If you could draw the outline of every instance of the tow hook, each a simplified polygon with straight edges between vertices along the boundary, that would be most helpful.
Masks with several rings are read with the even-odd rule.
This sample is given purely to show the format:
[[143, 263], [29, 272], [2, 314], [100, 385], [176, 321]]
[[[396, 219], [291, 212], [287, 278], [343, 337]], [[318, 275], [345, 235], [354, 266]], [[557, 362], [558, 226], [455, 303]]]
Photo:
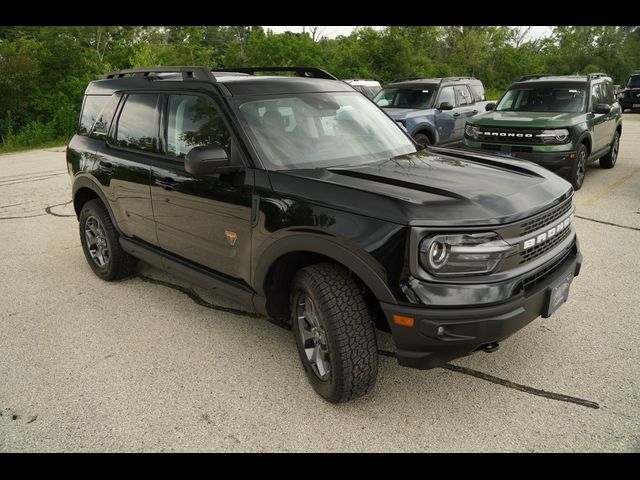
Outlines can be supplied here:
[[486, 344], [480, 347], [482, 351], [489, 353], [495, 352], [495, 351], [499, 349], [499, 344], [498, 342], [494, 342], [492, 343]]

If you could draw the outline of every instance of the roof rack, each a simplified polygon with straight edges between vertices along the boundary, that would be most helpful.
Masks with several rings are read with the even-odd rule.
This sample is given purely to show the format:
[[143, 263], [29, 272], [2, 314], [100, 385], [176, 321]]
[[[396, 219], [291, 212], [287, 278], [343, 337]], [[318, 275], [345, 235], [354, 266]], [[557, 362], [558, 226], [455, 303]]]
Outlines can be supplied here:
[[526, 75], [518, 77], [515, 81], [517, 82], [535, 79], [552, 76], [555, 76], [551, 74], [536, 74], [534, 75]]
[[605, 77], [609, 77], [609, 75], [605, 73], [592, 73], [587, 75], [588, 80], [590, 80]]
[[199, 80], [216, 81], [214, 76], [211, 74], [211, 70], [205, 67], [199, 66], [170, 66], [166, 67], [150, 67], [125, 69], [114, 72], [107, 73], [102, 77], [105, 79], [123, 78], [128, 75], [141, 77], [150, 77], [151, 74], [166, 73], [181, 73], [183, 80]]
[[441, 83], [445, 82], [446, 81], [450, 81], [469, 80], [476, 80], [476, 78], [475, 77], [461, 76], [455, 76], [451, 77], [444, 77], [441, 79]]
[[336, 77], [324, 70], [314, 67], [239, 67], [235, 68], [225, 68], [212, 70], [214, 73], [219, 72], [231, 72], [246, 73], [254, 76], [256, 72], [295, 72], [297, 76], [302, 77], [321, 78], [323, 79], [338, 80]]

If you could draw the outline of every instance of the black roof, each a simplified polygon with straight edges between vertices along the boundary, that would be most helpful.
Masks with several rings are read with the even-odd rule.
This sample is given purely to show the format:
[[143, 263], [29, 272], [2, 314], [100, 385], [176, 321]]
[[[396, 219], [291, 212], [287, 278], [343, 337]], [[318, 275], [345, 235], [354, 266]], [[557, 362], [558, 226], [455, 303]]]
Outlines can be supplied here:
[[[188, 85], [203, 84], [218, 85], [221, 93], [228, 96], [243, 95], [339, 91], [354, 92], [353, 88], [327, 72], [313, 67], [260, 67], [214, 70], [203, 67], [176, 66], [178, 67], [153, 67], [123, 70], [105, 74], [103, 79], [91, 82], [86, 90], [85, 94], [108, 94], [120, 90], [165, 89], [187, 89]], [[296, 74], [295, 76], [255, 75], [259, 72], [284, 72]]]

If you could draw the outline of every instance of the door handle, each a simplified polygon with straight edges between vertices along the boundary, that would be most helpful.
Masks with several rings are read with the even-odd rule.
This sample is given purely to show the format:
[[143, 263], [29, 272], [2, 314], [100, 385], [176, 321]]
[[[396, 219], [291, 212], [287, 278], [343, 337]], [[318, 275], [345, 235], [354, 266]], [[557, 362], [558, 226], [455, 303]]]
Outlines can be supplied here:
[[116, 168], [113, 164], [109, 162], [105, 162], [101, 161], [99, 165], [99, 169], [107, 173], [111, 174], [115, 173], [116, 169]]
[[455, 113], [454, 112], [453, 117], [459, 117], [460, 115], [460, 113]]
[[474, 110], [473, 109], [472, 114], [474, 114], [474, 115], [478, 113], [478, 110]]
[[178, 182], [173, 179], [174, 178], [167, 177], [163, 179], [160, 179], [157, 178], [154, 180], [155, 184], [160, 186], [166, 190], [173, 190], [178, 186]]

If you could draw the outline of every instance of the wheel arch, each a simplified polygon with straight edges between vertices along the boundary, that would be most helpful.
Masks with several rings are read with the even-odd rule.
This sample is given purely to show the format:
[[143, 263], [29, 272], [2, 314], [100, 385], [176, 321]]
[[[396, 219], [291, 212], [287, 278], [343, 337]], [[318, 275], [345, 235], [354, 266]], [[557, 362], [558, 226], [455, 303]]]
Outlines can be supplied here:
[[259, 260], [254, 270], [253, 283], [259, 304], [255, 305], [256, 309], [281, 322], [288, 318], [288, 301], [289, 287], [294, 274], [300, 269], [317, 263], [330, 262], [338, 264], [347, 270], [361, 287], [377, 326], [384, 329], [388, 328], [385, 317], [380, 308], [379, 302], [398, 303], [386, 282], [384, 268], [368, 253], [349, 248], [333, 240], [321, 239], [311, 235], [296, 235], [279, 240], [259, 256]]
[[112, 222], [118, 233], [122, 233], [116, 222], [109, 202], [97, 183], [91, 178], [87, 176], [79, 176], [74, 179], [72, 194], [74, 209], [78, 218], [83, 205], [88, 201], [94, 199], [100, 200], [107, 210], [110, 216]]
[[436, 130], [432, 124], [424, 122], [415, 126], [411, 134], [412, 137], [417, 134], [421, 133], [425, 134], [431, 138], [432, 144], [437, 144], [439, 138], [437, 134]]

